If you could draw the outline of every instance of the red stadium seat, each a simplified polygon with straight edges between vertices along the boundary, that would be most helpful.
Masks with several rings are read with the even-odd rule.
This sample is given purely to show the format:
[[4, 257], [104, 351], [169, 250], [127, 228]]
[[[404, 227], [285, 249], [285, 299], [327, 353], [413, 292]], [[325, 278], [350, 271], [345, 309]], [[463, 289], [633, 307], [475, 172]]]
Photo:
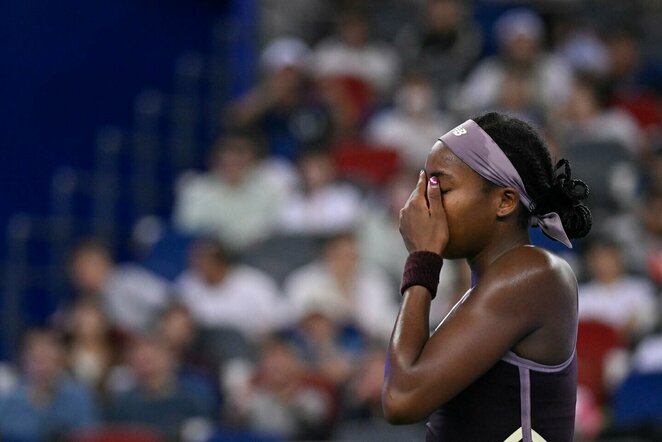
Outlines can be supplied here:
[[106, 425], [99, 427], [80, 431], [73, 434], [68, 438], [68, 442], [165, 442], [164, 437], [156, 430], [148, 426], [140, 425]]
[[630, 113], [644, 129], [649, 129], [658, 126], [662, 123], [662, 106], [659, 100], [653, 95], [648, 92], [629, 96], [625, 95], [617, 96], [615, 102], [616, 105]]
[[400, 158], [398, 152], [391, 148], [374, 146], [359, 142], [354, 143], [345, 143], [336, 147], [332, 153], [338, 170], [341, 177], [346, 178], [370, 185], [379, 185], [383, 184], [397, 171], [400, 166]]
[[608, 325], [597, 321], [580, 321], [578, 328], [577, 346], [578, 368], [578, 383], [584, 386], [590, 390], [598, 404], [603, 404], [607, 398], [607, 394], [604, 384], [604, 364], [607, 356], [612, 350], [623, 348], [624, 344], [618, 332]]

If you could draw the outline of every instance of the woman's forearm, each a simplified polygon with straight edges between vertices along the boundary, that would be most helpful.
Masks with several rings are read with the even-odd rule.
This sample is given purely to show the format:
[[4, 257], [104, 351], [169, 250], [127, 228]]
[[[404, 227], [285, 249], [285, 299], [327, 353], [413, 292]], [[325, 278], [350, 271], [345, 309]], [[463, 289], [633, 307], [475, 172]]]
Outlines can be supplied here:
[[402, 418], [401, 404], [406, 403], [405, 396], [414, 389], [412, 383], [416, 381], [415, 376], [411, 376], [411, 372], [429, 337], [429, 316], [431, 296], [427, 289], [421, 286], [413, 286], [406, 290], [391, 338], [387, 356], [383, 392], [383, 406], [387, 420], [396, 423], [400, 422]]

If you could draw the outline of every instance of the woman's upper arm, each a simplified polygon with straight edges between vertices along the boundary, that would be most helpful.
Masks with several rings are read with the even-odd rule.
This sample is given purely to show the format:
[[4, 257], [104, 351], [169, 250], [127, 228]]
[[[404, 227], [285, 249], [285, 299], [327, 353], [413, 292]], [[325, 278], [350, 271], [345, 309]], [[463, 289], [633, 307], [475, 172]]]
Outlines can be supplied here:
[[517, 272], [512, 268], [497, 268], [502, 266], [496, 266], [473, 290], [468, 298], [434, 333], [425, 344], [417, 360], [398, 376], [389, 392], [391, 396], [395, 395], [402, 408], [407, 410], [408, 417], [413, 421], [423, 419], [442, 404], [451, 399], [493, 366], [503, 355], [524, 337], [540, 327], [540, 304], [536, 300], [550, 283], [549, 269], [528, 268], [526, 272]]

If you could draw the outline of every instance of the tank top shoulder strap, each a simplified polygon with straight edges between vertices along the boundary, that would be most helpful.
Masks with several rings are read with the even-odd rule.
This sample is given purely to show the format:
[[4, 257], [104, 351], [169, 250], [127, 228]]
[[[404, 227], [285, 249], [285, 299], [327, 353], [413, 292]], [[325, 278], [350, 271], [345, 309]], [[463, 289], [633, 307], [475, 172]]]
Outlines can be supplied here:
[[545, 365], [519, 356], [512, 351], [508, 351], [501, 360], [510, 364], [520, 367], [529, 369], [533, 371], [548, 373], [553, 373], [560, 372], [567, 368], [572, 362], [576, 355], [576, 347], [573, 351], [568, 359], [562, 363], [557, 365]]
[[444, 317], [441, 321], [437, 327], [438, 328], [454, 313], [456, 309], [466, 301], [471, 293], [473, 289], [473, 287], [472, 287], [466, 291], [463, 295], [455, 304]]

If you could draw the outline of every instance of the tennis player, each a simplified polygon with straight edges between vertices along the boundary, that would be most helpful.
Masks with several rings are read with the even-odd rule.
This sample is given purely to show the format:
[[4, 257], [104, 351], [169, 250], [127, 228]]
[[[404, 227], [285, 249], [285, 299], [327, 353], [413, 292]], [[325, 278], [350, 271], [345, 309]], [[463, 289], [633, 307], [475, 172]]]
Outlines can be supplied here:
[[[498, 113], [489, 113], [466, 122], [442, 136], [432, 148], [417, 185], [401, 212], [400, 230], [409, 253], [401, 286], [403, 298], [388, 350], [382, 399], [386, 419], [392, 423], [411, 423], [428, 419], [426, 441], [452, 442], [568, 442], [573, 440], [576, 392], [577, 281], [565, 260], [529, 243], [528, 228], [536, 225], [548, 236], [572, 248], [570, 239], [586, 236], [592, 226], [591, 212], [581, 203], [588, 195], [588, 187], [580, 180], [572, 180], [570, 164], [562, 159], [554, 167], [544, 141], [526, 122]], [[428, 311], [436, 290], [443, 259], [467, 259], [472, 271], [472, 286], [430, 336]]]

